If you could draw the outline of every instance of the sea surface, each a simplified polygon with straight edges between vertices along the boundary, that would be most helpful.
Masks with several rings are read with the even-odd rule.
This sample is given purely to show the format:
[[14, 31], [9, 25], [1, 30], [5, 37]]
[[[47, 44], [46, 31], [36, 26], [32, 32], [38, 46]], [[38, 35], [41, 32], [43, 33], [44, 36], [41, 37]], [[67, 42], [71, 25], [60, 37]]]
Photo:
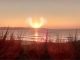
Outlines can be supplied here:
[[[13, 36], [15, 39], [15, 40], [19, 40], [19, 37], [22, 41], [26, 40], [24, 41], [35, 41], [44, 42], [46, 39], [51, 42], [57, 42], [57, 40], [60, 40], [58, 42], [68, 42], [69, 41], [68, 38], [71, 37], [72, 37], [73, 41], [75, 38], [75, 36], [77, 40], [80, 40], [80, 29], [9, 29], [8, 31], [7, 40], [9, 40], [12, 34]], [[3, 36], [6, 32], [8, 30], [4, 29], [0, 29], [0, 36]]]

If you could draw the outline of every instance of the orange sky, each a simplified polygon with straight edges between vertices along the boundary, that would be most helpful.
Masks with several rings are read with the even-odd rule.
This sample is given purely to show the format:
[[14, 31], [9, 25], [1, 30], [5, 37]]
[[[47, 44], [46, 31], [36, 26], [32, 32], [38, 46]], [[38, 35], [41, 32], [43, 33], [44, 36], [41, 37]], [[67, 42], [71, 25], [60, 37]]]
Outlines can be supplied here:
[[[47, 23], [43, 27], [46, 27], [46, 28], [53, 28], [56, 29], [56, 28], [79, 28], [80, 27], [80, 20], [78, 20], [77, 21], [75, 19], [72, 18], [63, 18], [63, 17], [61, 18], [61, 17], [54, 17], [54, 18], [53, 17], [52, 18], [50, 17], [50, 18], [46, 18], [47, 19]], [[0, 24], [0, 26], [4, 27], [5, 26], [7, 27], [7, 26], [10, 26], [10, 27], [31, 27], [29, 26], [28, 22], [26, 22], [26, 18], [14, 18], [12, 19], [10, 18], [10, 19], [2, 20], [0, 21], [1, 24]], [[67, 20], [67, 19], [69, 19]], [[68, 20], [70, 20], [68, 21]]]
[[6, 26], [15, 27], [29, 27], [28, 22], [26, 22], [26, 18], [31, 17], [29, 16], [34, 17], [34, 16], [37, 17], [44, 17], [47, 21], [47, 23], [42, 27], [52, 28], [56, 29], [57, 28], [80, 28], [80, 1], [78, 0], [65, 0], [67, 1], [63, 0], [55, 0], [57, 1], [53, 0], [9, 0], [5, 1], [7, 0], [4, 0], [0, 1], [0, 26], [2, 27]]

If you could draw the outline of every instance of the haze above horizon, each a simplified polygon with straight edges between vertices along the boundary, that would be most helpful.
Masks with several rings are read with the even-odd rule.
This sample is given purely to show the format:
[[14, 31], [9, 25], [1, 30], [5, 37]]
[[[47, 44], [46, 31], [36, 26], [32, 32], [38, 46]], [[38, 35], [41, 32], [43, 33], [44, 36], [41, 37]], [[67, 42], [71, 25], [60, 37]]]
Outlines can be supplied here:
[[47, 22], [42, 28], [52, 28], [56, 29], [59, 28], [57, 29], [64, 28], [80, 28], [80, 0], [1, 0], [0, 3], [0, 26], [3, 27], [8, 27], [6, 26], [15, 27], [29, 27], [28, 23], [27, 25], [26, 22], [26, 18], [29, 17], [42, 17], [46, 18]]

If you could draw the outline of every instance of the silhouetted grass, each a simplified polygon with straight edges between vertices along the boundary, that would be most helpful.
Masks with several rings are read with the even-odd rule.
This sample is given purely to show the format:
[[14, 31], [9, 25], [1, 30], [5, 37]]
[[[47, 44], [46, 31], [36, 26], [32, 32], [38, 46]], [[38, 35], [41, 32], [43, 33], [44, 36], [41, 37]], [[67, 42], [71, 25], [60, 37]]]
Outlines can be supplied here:
[[[3, 32], [0, 36], [1, 36], [0, 41], [0, 60], [73, 60], [80, 59], [80, 41], [77, 41], [77, 37], [76, 39], [75, 37], [76, 41], [74, 41], [70, 39], [72, 41], [65, 43], [55, 43], [47, 41], [50, 39], [48, 39], [49, 35], [48, 37], [48, 30], [46, 33], [46, 37], [45, 42], [32, 42], [34, 41], [30, 42], [33, 43], [29, 45], [25, 44], [27, 45], [22, 45], [21, 35], [18, 36], [18, 40], [15, 39], [14, 34], [13, 32], [10, 36], [10, 40], [7, 40], [7, 37], [9, 33], [9, 28], [8, 28], [5, 33], [4, 35]], [[73, 38], [70, 36], [69, 36], [69, 37]], [[59, 39], [58, 37], [57, 40]], [[28, 40], [27, 42], [29, 42]], [[76, 37], [76, 34], [75, 35]]]

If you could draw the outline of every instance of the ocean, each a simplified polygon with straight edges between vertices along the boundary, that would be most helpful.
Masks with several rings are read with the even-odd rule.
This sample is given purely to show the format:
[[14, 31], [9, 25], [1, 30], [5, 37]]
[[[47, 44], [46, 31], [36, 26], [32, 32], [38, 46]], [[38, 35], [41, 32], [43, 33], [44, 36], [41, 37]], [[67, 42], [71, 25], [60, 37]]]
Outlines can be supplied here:
[[[16, 41], [17, 40], [21, 39], [22, 41], [26, 40], [24, 41], [34, 41], [41, 42], [45, 42], [46, 38], [49, 42], [67, 42], [70, 40], [67, 38], [71, 37], [74, 41], [75, 37], [76, 37], [76, 40], [80, 40], [80, 29], [30, 29], [26, 28], [28, 29], [22, 28], [24, 29], [20, 29], [16, 28], [18, 29], [9, 29], [8, 32], [7, 39], [8, 41], [13, 33], [13, 38], [14, 36]], [[6, 31], [6, 29], [0, 29], [0, 36], [4, 35]], [[77, 36], [75, 36], [75, 35], [76, 35]], [[58, 40], [60, 41], [57, 41]]]

